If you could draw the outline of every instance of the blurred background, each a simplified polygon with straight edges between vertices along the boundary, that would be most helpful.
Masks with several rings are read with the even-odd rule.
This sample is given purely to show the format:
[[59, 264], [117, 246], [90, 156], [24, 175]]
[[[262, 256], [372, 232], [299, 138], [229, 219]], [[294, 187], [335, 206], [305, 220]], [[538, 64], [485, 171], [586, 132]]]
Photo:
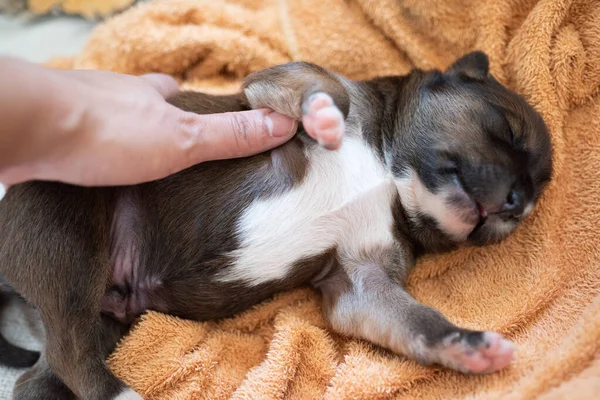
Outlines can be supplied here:
[[96, 23], [77, 16], [45, 16], [33, 19], [27, 17], [10, 15], [0, 15], [0, 54], [16, 56], [35, 62], [44, 62], [54, 57], [61, 56], [72, 56], [78, 53], [85, 43], [92, 31]]
[[0, 54], [17, 56], [33, 62], [44, 62], [54, 57], [72, 56], [77, 54], [86, 42], [97, 23], [110, 16], [120, 12], [130, 7], [141, 0], [0, 0]]

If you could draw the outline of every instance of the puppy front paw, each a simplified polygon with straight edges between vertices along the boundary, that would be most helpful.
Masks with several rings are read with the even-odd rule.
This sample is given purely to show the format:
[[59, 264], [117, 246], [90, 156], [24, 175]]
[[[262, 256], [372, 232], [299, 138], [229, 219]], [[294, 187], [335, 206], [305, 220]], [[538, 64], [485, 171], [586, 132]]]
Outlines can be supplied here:
[[457, 331], [446, 336], [436, 347], [433, 351], [437, 353], [436, 357], [439, 363], [445, 366], [465, 373], [482, 374], [495, 372], [505, 368], [510, 364], [514, 357], [515, 349], [514, 344], [507, 340], [500, 334], [493, 332]]
[[324, 92], [318, 92], [311, 95], [307, 98], [302, 106], [302, 122], [307, 133], [313, 138], [322, 146], [328, 149], [333, 150], [338, 149], [341, 144], [345, 128], [344, 115], [335, 104], [331, 96]]

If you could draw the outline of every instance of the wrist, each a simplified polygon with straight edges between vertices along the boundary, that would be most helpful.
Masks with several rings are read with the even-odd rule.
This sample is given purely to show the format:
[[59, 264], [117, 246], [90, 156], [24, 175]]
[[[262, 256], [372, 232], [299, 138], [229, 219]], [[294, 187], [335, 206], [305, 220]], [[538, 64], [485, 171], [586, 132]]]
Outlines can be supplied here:
[[29, 163], [44, 165], [64, 157], [73, 147], [76, 141], [80, 139], [80, 133], [84, 130], [85, 116], [84, 109], [85, 105], [77, 99], [77, 81], [68, 77], [65, 71], [48, 70], [47, 80], [44, 90], [35, 101], [38, 111], [39, 118], [35, 118], [35, 122], [31, 125], [31, 134], [33, 146]]
[[32, 80], [30, 64], [8, 57], [0, 57], [0, 80], [2, 88], [0, 95], [0, 115], [2, 122], [0, 126], [0, 171], [17, 166], [25, 158], [28, 151], [32, 130], [36, 120], [34, 104], [35, 94], [35, 84]]
[[75, 114], [77, 109], [68, 95], [68, 88], [59, 72], [18, 60], [4, 58], [0, 60], [0, 72], [4, 75], [0, 79], [13, 81], [7, 83], [7, 95], [1, 96], [0, 101], [4, 107], [3, 120], [7, 122], [0, 130], [0, 181], [12, 183], [35, 179], [41, 169], [60, 152], [64, 152], [80, 122]]

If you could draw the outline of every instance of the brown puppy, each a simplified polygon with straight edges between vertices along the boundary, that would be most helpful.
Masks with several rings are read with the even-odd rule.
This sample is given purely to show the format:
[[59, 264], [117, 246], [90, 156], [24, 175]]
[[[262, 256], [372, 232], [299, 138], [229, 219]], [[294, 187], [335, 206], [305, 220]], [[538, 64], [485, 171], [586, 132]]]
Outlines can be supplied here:
[[[200, 114], [268, 107], [296, 118], [304, 124], [296, 138], [280, 148], [253, 157], [201, 164], [162, 180], [137, 186], [113, 188], [83, 188], [60, 184], [36, 182], [13, 187], [0, 205], [0, 274], [39, 311], [46, 330], [46, 348], [35, 366], [21, 378], [15, 389], [15, 399], [53, 398], [132, 399], [140, 397], [109, 371], [104, 360], [135, 317], [148, 309], [199, 320], [228, 317], [282, 290], [309, 284], [322, 291], [325, 314], [335, 331], [368, 340], [426, 364], [438, 363], [463, 372], [486, 373], [508, 366], [513, 354], [512, 345], [496, 333], [465, 330], [452, 324], [437, 311], [418, 303], [402, 287], [416, 257], [424, 253], [446, 251], [462, 244], [490, 244], [507, 236], [530, 212], [552, 174], [550, 137], [540, 116], [519, 96], [500, 85], [488, 72], [488, 59], [478, 51], [457, 60], [446, 72], [414, 70], [410, 75], [355, 82], [308, 63], [290, 63], [255, 73], [245, 81], [243, 94], [232, 96], [210, 96], [198, 93], [182, 93], [170, 101], [183, 109]], [[306, 135], [306, 130], [315, 138], [345, 136], [338, 151], [325, 150]]]

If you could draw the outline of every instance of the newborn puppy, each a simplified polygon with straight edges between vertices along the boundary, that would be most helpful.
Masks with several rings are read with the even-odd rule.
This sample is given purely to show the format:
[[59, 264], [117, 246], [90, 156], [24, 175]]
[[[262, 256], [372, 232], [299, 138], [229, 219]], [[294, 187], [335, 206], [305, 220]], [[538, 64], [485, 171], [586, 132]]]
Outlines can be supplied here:
[[[488, 59], [477, 51], [462, 57], [444, 72], [415, 70], [408, 75], [355, 82], [311, 64], [299, 62], [269, 68], [247, 77], [242, 94], [225, 97], [183, 92], [169, 101], [185, 110], [202, 114], [268, 107], [303, 122], [295, 139], [277, 149], [248, 158], [205, 163], [158, 181], [135, 186], [114, 188], [82, 188], [62, 184], [35, 182], [12, 187], [0, 207], [0, 274], [39, 311], [46, 330], [46, 348], [33, 368], [22, 377], [15, 388], [15, 399], [63, 398], [108, 399], [140, 399], [138, 395], [109, 371], [104, 360], [135, 318], [148, 308], [196, 321], [229, 317], [281, 291], [308, 284], [322, 292], [324, 312], [334, 331], [367, 340], [426, 364], [436, 363], [465, 373], [491, 373], [509, 365], [514, 347], [498, 333], [467, 330], [450, 323], [441, 313], [414, 300], [403, 287], [416, 258], [424, 253], [446, 251], [461, 245], [495, 243], [508, 235], [530, 213], [552, 173], [550, 136], [541, 117], [519, 96], [500, 85], [488, 72]], [[343, 137], [342, 146], [336, 151], [324, 149]]]

